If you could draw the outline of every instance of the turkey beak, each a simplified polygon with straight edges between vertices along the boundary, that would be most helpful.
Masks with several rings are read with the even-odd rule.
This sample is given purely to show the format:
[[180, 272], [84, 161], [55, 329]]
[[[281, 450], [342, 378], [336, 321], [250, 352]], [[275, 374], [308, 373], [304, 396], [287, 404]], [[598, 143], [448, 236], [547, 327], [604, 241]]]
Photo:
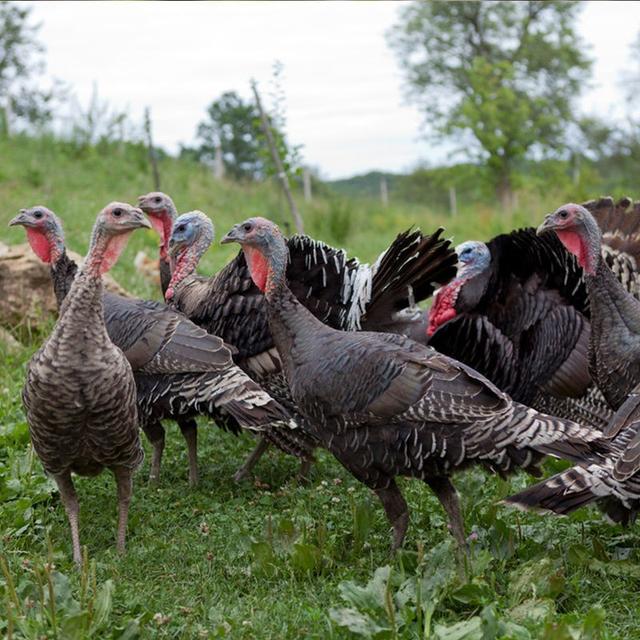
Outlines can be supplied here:
[[26, 214], [26, 210], [22, 208], [19, 215], [15, 216], [9, 223], [8, 226], [29, 226]]
[[145, 228], [150, 229], [152, 228], [151, 224], [144, 215], [140, 209], [134, 208], [132, 211], [132, 217], [131, 224], [132, 228]]
[[221, 244], [226, 244], [236, 242], [241, 243], [243, 239], [242, 233], [239, 225], [235, 225], [221, 240]]
[[555, 222], [553, 218], [553, 214], [549, 214], [538, 228], [536, 232], [537, 236], [541, 236], [547, 234], [555, 229]]

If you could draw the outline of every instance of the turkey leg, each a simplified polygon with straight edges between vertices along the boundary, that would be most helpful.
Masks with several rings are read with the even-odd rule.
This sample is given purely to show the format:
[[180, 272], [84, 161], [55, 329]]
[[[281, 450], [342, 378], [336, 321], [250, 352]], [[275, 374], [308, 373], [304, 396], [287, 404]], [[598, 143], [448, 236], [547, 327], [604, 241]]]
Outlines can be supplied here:
[[151, 467], [149, 478], [149, 483], [158, 483], [160, 476], [160, 469], [163, 452], [165, 444], [165, 430], [159, 421], [154, 421], [143, 425], [143, 430], [153, 448]]
[[402, 494], [393, 479], [387, 488], [374, 490], [380, 500], [381, 501], [388, 519], [393, 527], [393, 532], [392, 553], [402, 546], [408, 526], [409, 518], [408, 506]]
[[178, 424], [180, 428], [187, 445], [189, 464], [189, 484], [193, 487], [199, 484], [197, 457], [197, 424], [195, 420], [188, 420], [186, 421], [179, 421]]
[[124, 554], [129, 507], [132, 493], [132, 479], [133, 471], [125, 467], [115, 467], [113, 470], [117, 485], [118, 506], [117, 551]]
[[261, 438], [259, 442], [241, 467], [233, 476], [234, 481], [238, 483], [246, 478], [252, 470], [255, 465], [270, 445], [266, 438]]
[[69, 522], [71, 531], [73, 555], [73, 560], [77, 565], [81, 565], [82, 561], [79, 538], [78, 518], [79, 512], [79, 503], [70, 472], [68, 471], [53, 476], [60, 492], [61, 497]]
[[466, 553], [466, 543], [465, 539], [463, 519], [460, 507], [459, 498], [454, 486], [449, 479], [445, 477], [437, 478], [427, 478], [425, 481], [436, 495], [441, 503], [448, 517], [450, 529], [453, 536], [456, 541], [461, 552]]

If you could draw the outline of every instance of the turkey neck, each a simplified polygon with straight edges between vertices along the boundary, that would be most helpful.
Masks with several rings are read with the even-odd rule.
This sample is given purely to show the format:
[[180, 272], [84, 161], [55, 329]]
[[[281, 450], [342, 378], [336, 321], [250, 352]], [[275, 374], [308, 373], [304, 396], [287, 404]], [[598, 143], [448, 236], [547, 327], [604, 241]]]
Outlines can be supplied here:
[[[267, 305], [267, 318], [272, 335], [274, 343], [280, 355], [287, 380], [291, 383], [291, 374], [300, 355], [305, 352], [305, 338], [317, 337], [328, 328], [300, 303], [288, 287], [285, 274], [287, 259], [287, 246], [279, 243], [277, 249], [268, 260], [268, 267], [264, 289], [264, 294]], [[251, 268], [253, 261], [248, 259]]]
[[58, 308], [60, 310], [62, 303], [69, 292], [77, 272], [77, 265], [68, 255], [64, 246], [60, 255], [57, 260], [51, 263], [51, 276]]
[[[60, 310], [60, 319], [57, 326], [62, 325], [74, 325], [69, 337], [71, 341], [78, 340], [81, 346], [90, 333], [97, 341], [109, 340], [104, 323], [102, 271], [110, 265], [113, 256], [107, 256], [107, 253], [113, 253], [117, 256], [119, 250], [126, 240], [127, 233], [115, 238], [105, 238], [102, 234], [94, 234], [89, 252], [86, 257], [83, 266], [73, 281]], [[65, 336], [66, 332], [62, 330], [61, 335]]]
[[624, 289], [613, 273], [606, 264], [603, 258], [599, 255], [596, 271], [594, 275], [587, 274], [586, 278], [590, 300], [592, 332], [592, 337], [601, 337], [605, 340], [620, 339], [621, 335], [632, 335], [640, 351], [640, 303]]
[[[180, 254], [175, 259], [170, 281], [164, 291], [165, 295], [169, 292], [169, 299], [172, 299], [176, 295], [178, 287], [188, 279], [189, 281], [198, 279], [195, 273], [196, 268], [202, 256], [208, 249], [211, 244], [212, 239], [200, 236], [196, 242], [188, 247]], [[206, 280], [215, 280], [215, 277]]]
[[586, 279], [590, 297], [591, 321], [601, 325], [606, 331], [616, 327], [624, 327], [626, 331], [638, 334], [639, 345], [640, 347], [640, 302], [625, 290], [601, 256], [599, 256], [595, 275], [586, 274]]

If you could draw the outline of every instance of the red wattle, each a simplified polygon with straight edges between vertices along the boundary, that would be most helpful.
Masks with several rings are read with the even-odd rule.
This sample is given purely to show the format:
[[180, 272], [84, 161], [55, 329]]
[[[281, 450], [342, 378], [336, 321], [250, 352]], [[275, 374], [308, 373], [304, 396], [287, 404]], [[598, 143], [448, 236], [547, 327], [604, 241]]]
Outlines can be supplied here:
[[51, 262], [51, 246], [49, 240], [43, 232], [37, 229], [30, 227], [26, 227], [26, 232], [28, 241], [32, 249], [41, 261], [47, 264]]
[[461, 280], [442, 288], [436, 295], [432, 306], [429, 313], [429, 321], [427, 330], [427, 334], [430, 338], [439, 327], [456, 316], [457, 313], [454, 307], [456, 301], [461, 287], [465, 280]]
[[592, 275], [595, 271], [593, 267], [589, 262], [589, 254], [583, 239], [579, 233], [573, 230], [566, 230], [556, 229], [557, 236], [569, 252], [576, 256], [579, 265], [586, 271]]
[[252, 279], [257, 287], [264, 293], [265, 291], [267, 279], [270, 267], [268, 261], [258, 250], [252, 247], [245, 246], [244, 249], [245, 258], [249, 268]]
[[129, 231], [118, 235], [110, 239], [104, 252], [103, 258], [100, 267], [100, 274], [106, 273], [115, 263], [126, 246], [129, 236], [133, 231]]
[[148, 218], [152, 226], [161, 238], [160, 251], [160, 257], [165, 260], [167, 256], [167, 247], [171, 234], [173, 221], [167, 211], [163, 210], [164, 211], [159, 211], [154, 214], [149, 214]]

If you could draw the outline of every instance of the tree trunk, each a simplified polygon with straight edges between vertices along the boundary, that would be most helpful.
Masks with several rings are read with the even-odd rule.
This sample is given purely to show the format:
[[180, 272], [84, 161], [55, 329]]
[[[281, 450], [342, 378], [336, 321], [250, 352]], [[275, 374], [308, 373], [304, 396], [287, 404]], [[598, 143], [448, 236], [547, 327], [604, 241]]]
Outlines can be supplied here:
[[511, 214], [513, 207], [513, 192], [510, 177], [509, 175], [505, 173], [499, 177], [496, 189], [496, 193], [499, 201], [504, 212]]

